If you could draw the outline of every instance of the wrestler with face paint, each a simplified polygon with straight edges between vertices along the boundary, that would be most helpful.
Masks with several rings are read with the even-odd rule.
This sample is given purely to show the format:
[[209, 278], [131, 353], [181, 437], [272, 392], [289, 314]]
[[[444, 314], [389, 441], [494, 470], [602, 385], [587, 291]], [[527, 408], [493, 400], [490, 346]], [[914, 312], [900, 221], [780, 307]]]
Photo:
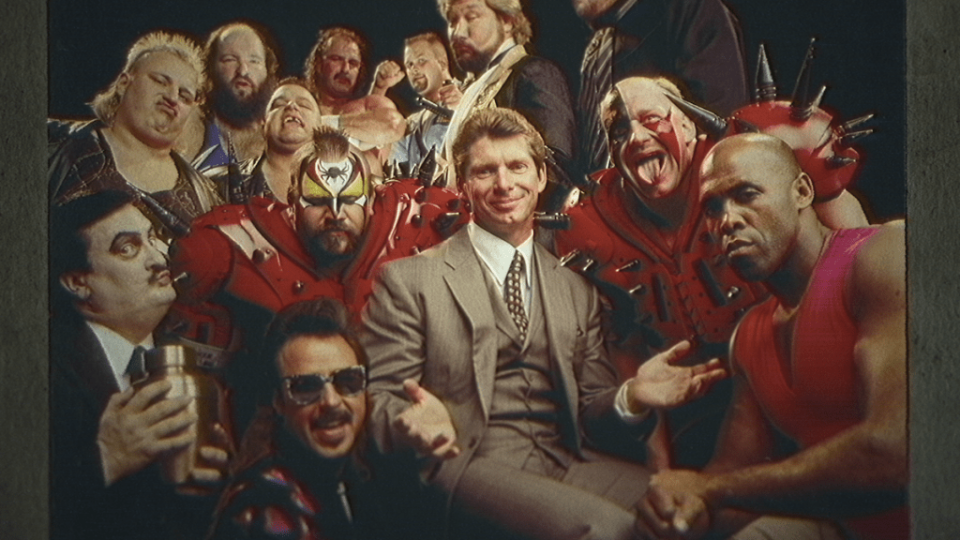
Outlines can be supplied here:
[[327, 268], [352, 258], [364, 233], [369, 218], [368, 201], [372, 195], [372, 188], [363, 157], [358, 153], [352, 151], [346, 139], [336, 131], [328, 128], [316, 131], [312, 152], [302, 161], [298, 185], [299, 193], [296, 203], [296, 230], [303, 244], [313, 257], [318, 267]]
[[[725, 356], [727, 342], [740, 315], [763, 296], [762, 289], [739, 278], [723, 258], [722, 253], [705, 228], [700, 210], [698, 169], [701, 159], [712, 143], [696, 133], [696, 124], [667, 97], [681, 97], [676, 85], [663, 78], [630, 78], [619, 81], [603, 100], [598, 111], [614, 166], [591, 175], [597, 184], [591, 197], [570, 211], [571, 229], [556, 233], [556, 252], [575, 270], [581, 271], [606, 297], [609, 306], [607, 336], [613, 362], [623, 378], [632, 377], [639, 367], [660, 353], [669, 352], [677, 365], [716, 365], [714, 358]], [[660, 411], [661, 426], [650, 439], [649, 448], [625, 448], [621, 451], [632, 456], [646, 451], [650, 462], [660, 467], [700, 467], [709, 459], [729, 395], [730, 385], [719, 384], [699, 400], [669, 411]]]
[[669, 100], [667, 93], [680, 97], [679, 90], [666, 79], [629, 78], [619, 82], [601, 105], [601, 120], [608, 137], [608, 146], [615, 165], [622, 175], [626, 188], [635, 195], [640, 203], [672, 226], [682, 222], [691, 206], [696, 202], [690, 199], [696, 196], [696, 187], [690, 179], [696, 172], [696, 167], [692, 165], [698, 141], [695, 124]]

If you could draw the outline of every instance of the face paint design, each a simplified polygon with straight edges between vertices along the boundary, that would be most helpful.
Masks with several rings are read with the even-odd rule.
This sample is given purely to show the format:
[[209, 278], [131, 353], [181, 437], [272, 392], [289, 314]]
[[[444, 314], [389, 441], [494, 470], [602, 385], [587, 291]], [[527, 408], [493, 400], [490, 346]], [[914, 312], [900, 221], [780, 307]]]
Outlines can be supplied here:
[[320, 159], [315, 160], [307, 167], [306, 174], [301, 177], [301, 191], [300, 204], [304, 207], [316, 205], [330, 205], [335, 215], [339, 212], [340, 206], [346, 204], [364, 205], [370, 193], [371, 185], [363, 173], [362, 167], [352, 155], [339, 162], [325, 162]]

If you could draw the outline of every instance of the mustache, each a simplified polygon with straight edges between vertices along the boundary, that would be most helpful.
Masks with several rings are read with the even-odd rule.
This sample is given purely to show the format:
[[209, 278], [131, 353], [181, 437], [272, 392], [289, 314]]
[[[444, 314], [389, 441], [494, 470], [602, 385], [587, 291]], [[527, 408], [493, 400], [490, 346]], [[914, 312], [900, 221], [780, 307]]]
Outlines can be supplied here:
[[167, 265], [160, 266], [154, 267], [150, 278], [149, 279], [149, 283], [154, 284], [165, 277], [170, 277], [170, 273], [169, 269]]
[[349, 423], [353, 421], [353, 415], [347, 408], [339, 407], [329, 411], [311, 422], [311, 428], [316, 429], [322, 429], [329, 426], [344, 423]]
[[239, 81], [243, 81], [250, 85], [254, 89], [254, 93], [259, 90], [258, 84], [257, 86], [248, 76], [244, 75], [235, 75], [231, 81], [231, 84], [234, 84]]

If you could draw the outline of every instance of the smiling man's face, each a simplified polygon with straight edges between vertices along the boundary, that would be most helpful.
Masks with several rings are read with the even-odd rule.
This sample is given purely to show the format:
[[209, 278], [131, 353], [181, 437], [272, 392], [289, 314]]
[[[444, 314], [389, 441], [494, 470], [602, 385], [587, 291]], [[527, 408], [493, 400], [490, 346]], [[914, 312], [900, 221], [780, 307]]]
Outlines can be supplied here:
[[538, 197], [546, 185], [545, 168], [538, 168], [529, 149], [529, 145], [523, 134], [506, 138], [492, 138], [485, 136], [476, 141], [470, 148], [462, 188], [471, 202], [476, 223], [491, 233], [516, 246], [526, 239], [533, 230], [534, 218]]
[[285, 84], [276, 89], [268, 102], [264, 130], [268, 145], [273, 149], [285, 149], [294, 151], [312, 140], [313, 131], [320, 125], [320, 117], [319, 108], [313, 95], [304, 87], [296, 84]]
[[[322, 457], [331, 458], [343, 457], [349, 453], [362, 431], [366, 416], [366, 395], [363, 391], [350, 395], [342, 395], [333, 383], [326, 383], [316, 401], [304, 405], [293, 402], [289, 396], [283, 395], [278, 399], [277, 409], [284, 418], [287, 428], [308, 447]], [[280, 349], [277, 359], [277, 366], [282, 378], [319, 374], [328, 378], [339, 371], [359, 365], [356, 353], [342, 336], [336, 335], [323, 337], [310, 335], [296, 336]]]

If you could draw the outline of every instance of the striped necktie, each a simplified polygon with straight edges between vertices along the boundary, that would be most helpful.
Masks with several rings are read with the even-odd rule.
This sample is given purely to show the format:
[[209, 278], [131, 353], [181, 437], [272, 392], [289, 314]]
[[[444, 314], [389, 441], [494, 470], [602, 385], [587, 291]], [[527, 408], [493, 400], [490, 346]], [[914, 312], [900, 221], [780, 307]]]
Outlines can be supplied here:
[[581, 81], [580, 102], [581, 112], [584, 116], [582, 139], [582, 147], [587, 153], [587, 169], [585, 173], [589, 174], [607, 167], [609, 160], [606, 139], [601, 124], [598, 109], [603, 98], [613, 87], [613, 56], [615, 37], [613, 27], [607, 27], [596, 31], [585, 53], [581, 69]]

